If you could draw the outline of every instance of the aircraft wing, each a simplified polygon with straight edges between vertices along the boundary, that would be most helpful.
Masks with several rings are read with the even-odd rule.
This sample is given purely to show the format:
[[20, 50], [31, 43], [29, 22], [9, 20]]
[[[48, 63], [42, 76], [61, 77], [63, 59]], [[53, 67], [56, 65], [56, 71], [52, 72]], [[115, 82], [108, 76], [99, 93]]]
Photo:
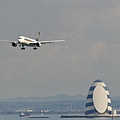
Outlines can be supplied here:
[[61, 42], [66, 40], [52, 40], [50, 41], [40, 41], [41, 44], [52, 43]]
[[17, 42], [15, 41], [5, 40], [1, 40], [0, 38], [0, 42], [5, 42], [10, 43]]

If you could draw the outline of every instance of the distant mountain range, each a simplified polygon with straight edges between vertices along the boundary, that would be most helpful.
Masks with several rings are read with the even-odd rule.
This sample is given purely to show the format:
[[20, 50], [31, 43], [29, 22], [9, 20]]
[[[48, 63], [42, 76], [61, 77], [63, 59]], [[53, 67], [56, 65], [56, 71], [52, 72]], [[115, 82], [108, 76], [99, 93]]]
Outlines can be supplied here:
[[59, 94], [55, 96], [38, 97], [24, 97], [26, 98], [22, 97], [12, 98], [4, 99], [0, 99], [0, 102], [49, 102], [60, 101], [75, 100], [85, 100], [86, 98], [86, 96], [79, 94], [73, 96], [69, 96], [65, 94]]
[[[0, 102], [53, 102], [62, 101], [77, 100], [86, 100], [86, 96], [84, 95], [79, 94], [72, 96], [71, 96], [64, 94], [59, 94], [55, 96], [38, 97], [20, 97], [12, 98], [4, 99], [0, 99]], [[116, 97], [111, 97], [112, 100], [120, 100], [120, 96], [114, 96]]]

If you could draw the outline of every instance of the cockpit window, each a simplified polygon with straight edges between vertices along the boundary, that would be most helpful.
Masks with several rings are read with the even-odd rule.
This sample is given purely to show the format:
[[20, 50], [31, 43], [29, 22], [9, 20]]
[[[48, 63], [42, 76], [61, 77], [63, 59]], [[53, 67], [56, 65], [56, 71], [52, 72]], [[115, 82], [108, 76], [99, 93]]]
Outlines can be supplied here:
[[18, 39], [23, 39], [19, 37]]

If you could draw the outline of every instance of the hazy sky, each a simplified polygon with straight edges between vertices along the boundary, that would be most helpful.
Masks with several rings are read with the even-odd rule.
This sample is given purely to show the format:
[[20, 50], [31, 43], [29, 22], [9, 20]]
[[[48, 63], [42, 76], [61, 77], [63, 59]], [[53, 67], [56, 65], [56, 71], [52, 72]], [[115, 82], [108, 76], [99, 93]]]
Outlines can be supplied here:
[[19, 47], [14, 48], [8, 43], [0, 43], [0, 99], [5, 98], [19, 97], [40, 96], [48, 96], [60, 94], [74, 95], [79, 94], [87, 95], [89, 87], [90, 87], [94, 80], [99, 79], [103, 80], [106, 84], [112, 96], [120, 95], [120, 0], [0, 0], [0, 39], [18, 40], [17, 39], [19, 35], [25, 35], [29, 37], [36, 38], [37, 32], [40, 31], [42, 40], [60, 39], [70, 39], [65, 42], [44, 45], [34, 52], [32, 48], [26, 47], [26, 51], [22, 51]]

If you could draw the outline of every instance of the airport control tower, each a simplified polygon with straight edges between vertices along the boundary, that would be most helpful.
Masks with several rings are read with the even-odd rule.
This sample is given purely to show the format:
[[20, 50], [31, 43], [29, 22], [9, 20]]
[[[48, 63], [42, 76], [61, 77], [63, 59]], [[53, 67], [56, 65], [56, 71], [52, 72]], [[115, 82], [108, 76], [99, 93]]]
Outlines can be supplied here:
[[94, 116], [98, 115], [96, 116], [103, 115], [111, 115], [112, 113], [111, 101], [110, 97], [109, 92], [104, 82], [103, 81], [98, 79], [99, 80], [95, 80], [89, 90], [88, 92], [85, 108], [85, 115], [96, 115]]

